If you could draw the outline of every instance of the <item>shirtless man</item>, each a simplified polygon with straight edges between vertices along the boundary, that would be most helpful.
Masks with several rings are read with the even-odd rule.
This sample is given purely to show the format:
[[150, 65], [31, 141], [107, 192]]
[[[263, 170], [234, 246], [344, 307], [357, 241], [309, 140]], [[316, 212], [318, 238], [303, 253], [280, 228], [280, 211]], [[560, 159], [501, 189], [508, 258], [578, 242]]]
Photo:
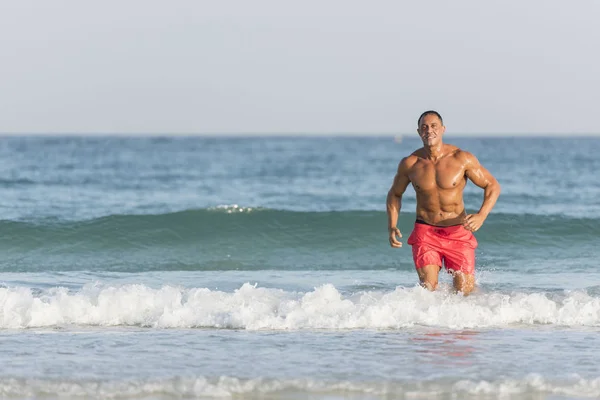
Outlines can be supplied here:
[[[413, 258], [421, 284], [430, 290], [435, 290], [438, 285], [438, 276], [443, 263], [448, 272], [453, 275], [453, 287], [467, 296], [475, 287], [475, 250], [477, 243], [473, 233], [479, 229], [494, 206], [500, 193], [500, 186], [496, 179], [481, 165], [475, 156], [452, 145], [443, 143], [442, 139], [445, 129], [442, 118], [436, 111], [426, 111], [419, 117], [417, 130], [424, 146], [401, 160], [391, 188], [387, 196], [387, 207], [389, 240], [391, 247], [398, 248], [403, 244], [397, 239], [403, 237], [397, 226], [402, 197], [409, 183], [412, 183], [416, 193], [416, 222], [407, 243], [412, 246]], [[483, 204], [476, 214], [466, 214], [463, 198], [463, 192], [468, 179], [484, 190]]]

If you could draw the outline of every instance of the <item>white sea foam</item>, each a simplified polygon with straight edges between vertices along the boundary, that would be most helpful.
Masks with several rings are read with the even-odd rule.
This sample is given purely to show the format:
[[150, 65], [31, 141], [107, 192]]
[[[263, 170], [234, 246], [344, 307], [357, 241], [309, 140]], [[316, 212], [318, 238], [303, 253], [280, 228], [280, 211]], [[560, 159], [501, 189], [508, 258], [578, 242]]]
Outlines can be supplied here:
[[114, 381], [91, 381], [28, 379], [0, 379], [0, 396], [16, 398], [33, 398], [37, 397], [52, 398], [183, 398], [225, 398], [243, 396], [247, 398], [271, 398], [290, 399], [310, 395], [319, 395], [331, 398], [364, 399], [447, 398], [509, 398], [514, 399], [545, 395], [565, 396], [583, 398], [597, 398], [600, 394], [600, 378], [592, 379], [583, 379], [577, 376], [561, 380], [549, 380], [537, 374], [530, 374], [519, 380], [509, 379], [501, 379], [494, 381], [474, 381], [468, 380], [450, 381], [398, 382], [369, 382], [327, 381], [308, 379], [295, 379], [283, 380], [259, 378], [251, 379], [240, 379], [232, 377], [184, 377], [148, 380]]
[[211, 209], [216, 210], [224, 211], [230, 214], [233, 213], [248, 213], [253, 211], [253, 207], [243, 207], [236, 204], [233, 204], [229, 205], [219, 205], [214, 208]]
[[373, 328], [394, 329], [418, 325], [460, 329], [510, 326], [516, 324], [544, 324], [562, 326], [600, 326], [600, 298], [581, 291], [552, 295], [545, 293], [478, 293], [465, 297], [444, 290], [433, 293], [419, 287], [399, 288], [391, 292], [373, 291], [344, 296], [332, 284], [326, 284], [306, 293], [259, 287], [247, 283], [231, 293], [203, 288], [187, 288], [167, 286], [157, 289], [140, 284], [113, 286], [87, 285], [79, 291], [70, 291], [65, 288], [56, 288], [36, 294], [28, 287], [0, 287], [0, 328], [14, 329], [71, 325], [116, 326], [138, 326], [162, 328], [189, 328], [193, 327], [259, 330], [263, 329], [286, 330], [319, 329], [356, 329]]

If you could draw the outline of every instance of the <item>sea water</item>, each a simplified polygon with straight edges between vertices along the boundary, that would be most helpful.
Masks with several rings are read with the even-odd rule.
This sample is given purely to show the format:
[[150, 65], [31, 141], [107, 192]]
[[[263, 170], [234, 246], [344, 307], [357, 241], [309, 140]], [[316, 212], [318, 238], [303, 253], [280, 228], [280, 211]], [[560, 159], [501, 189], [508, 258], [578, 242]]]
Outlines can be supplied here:
[[[409, 245], [394, 250], [388, 244], [385, 200], [400, 159], [419, 147], [418, 137], [26, 137], [0, 138], [0, 398], [125, 398], [148, 399], [187, 398], [334, 399], [474, 398], [561, 399], [600, 397], [600, 183], [600, 138], [455, 138], [447, 134], [445, 140], [473, 153], [503, 186], [497, 205], [477, 234], [477, 290], [467, 298], [453, 293], [449, 276], [440, 274], [440, 291], [429, 292], [418, 286]], [[399, 223], [405, 243], [415, 219], [415, 192], [410, 186], [404, 197]], [[464, 192], [467, 212], [477, 212], [484, 192], [470, 182]]]

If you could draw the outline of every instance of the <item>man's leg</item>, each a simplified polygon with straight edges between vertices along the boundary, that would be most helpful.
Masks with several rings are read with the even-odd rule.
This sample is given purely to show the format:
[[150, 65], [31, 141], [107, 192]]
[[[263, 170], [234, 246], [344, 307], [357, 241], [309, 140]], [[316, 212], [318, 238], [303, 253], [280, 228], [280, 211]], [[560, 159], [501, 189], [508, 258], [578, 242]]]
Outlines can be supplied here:
[[473, 290], [475, 286], [475, 274], [470, 274], [464, 273], [461, 271], [455, 271], [453, 274], [453, 284], [454, 288], [457, 292], [461, 292], [465, 296], [469, 295]]
[[432, 291], [436, 290], [438, 286], [438, 280], [439, 272], [441, 268], [439, 265], [426, 265], [426, 266], [416, 269], [422, 286]]
[[456, 291], [461, 293], [466, 296], [470, 294], [475, 289], [475, 250], [477, 246], [477, 241], [472, 233], [461, 228], [452, 235], [455, 242], [450, 244], [445, 250], [444, 259], [446, 268], [453, 274], [453, 286]]

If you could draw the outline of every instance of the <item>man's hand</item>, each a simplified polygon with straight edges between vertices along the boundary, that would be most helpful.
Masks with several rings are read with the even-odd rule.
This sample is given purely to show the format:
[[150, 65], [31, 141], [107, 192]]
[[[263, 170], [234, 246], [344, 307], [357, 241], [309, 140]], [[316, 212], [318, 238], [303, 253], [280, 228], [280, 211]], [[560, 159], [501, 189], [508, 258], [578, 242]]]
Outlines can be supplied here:
[[476, 232], [482, 225], [486, 218], [486, 217], [478, 213], [476, 214], [470, 214], [466, 216], [463, 225], [465, 229], [470, 231], [472, 232]]
[[398, 227], [392, 227], [394, 228], [389, 228], [389, 240], [391, 247], [398, 248], [402, 247], [402, 243], [397, 239], [402, 237], [402, 235]]

